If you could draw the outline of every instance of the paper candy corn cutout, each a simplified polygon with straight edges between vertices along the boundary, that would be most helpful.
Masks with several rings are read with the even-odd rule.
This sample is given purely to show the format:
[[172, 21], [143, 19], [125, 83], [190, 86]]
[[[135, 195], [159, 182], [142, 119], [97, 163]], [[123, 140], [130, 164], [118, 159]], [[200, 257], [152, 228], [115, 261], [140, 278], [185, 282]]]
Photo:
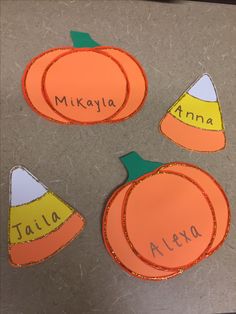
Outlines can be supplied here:
[[214, 178], [200, 168], [183, 162], [177, 162], [165, 164], [144, 160], [134, 151], [120, 158], [128, 172], [128, 181], [115, 191], [109, 200], [104, 211], [103, 222], [103, 239], [109, 253], [118, 264], [128, 273], [141, 279], [158, 281], [174, 277], [210, 255], [222, 245], [229, 231], [230, 213], [228, 201], [224, 192]]
[[164, 118], [160, 121], [160, 129], [162, 133], [174, 142], [185, 148], [196, 151], [203, 152], [212, 152], [224, 149], [226, 142], [221, 110], [216, 90], [211, 78], [208, 74], [204, 74], [184, 93], [180, 97], [170, 109]]
[[9, 225], [9, 258], [12, 265], [18, 267], [40, 263], [60, 250], [76, 237], [83, 230], [85, 222], [83, 217], [69, 205], [52, 192], [51, 192], [26, 169], [20, 165], [11, 169], [10, 184], [10, 202]]
[[122, 121], [130, 117], [141, 109], [147, 94], [147, 81], [145, 73], [138, 61], [128, 53], [120, 48], [107, 46], [101, 46], [91, 38], [89, 34], [71, 31], [71, 36], [74, 47], [64, 47], [51, 49], [35, 57], [27, 66], [22, 79], [22, 86], [24, 97], [33, 110], [49, 120], [65, 124], [92, 124], [110, 122], [110, 123]]

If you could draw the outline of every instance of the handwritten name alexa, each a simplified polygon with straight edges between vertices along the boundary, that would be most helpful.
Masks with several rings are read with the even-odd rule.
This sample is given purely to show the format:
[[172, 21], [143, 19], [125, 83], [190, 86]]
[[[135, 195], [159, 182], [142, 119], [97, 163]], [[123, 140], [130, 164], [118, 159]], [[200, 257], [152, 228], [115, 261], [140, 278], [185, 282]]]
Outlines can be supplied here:
[[12, 225], [12, 229], [17, 232], [18, 238], [18, 240], [21, 240], [24, 236], [28, 237], [27, 236], [33, 235], [36, 233], [34, 232], [40, 231], [46, 228], [51, 227], [55, 224], [61, 219], [57, 212], [55, 211], [54, 210], [51, 214], [46, 217], [46, 215], [42, 214], [40, 218], [38, 220], [34, 219], [34, 221], [30, 224], [25, 225], [21, 222], [17, 223], [19, 224]]
[[103, 98], [99, 99], [91, 99], [77, 98], [67, 97], [65, 96], [61, 97], [55, 96], [55, 103], [58, 107], [58, 105], [70, 106], [80, 108], [82, 109], [95, 108], [97, 112], [101, 112], [101, 109], [104, 108], [116, 107], [115, 103], [114, 103], [113, 99], [107, 99]]
[[197, 228], [193, 225], [188, 229], [190, 230], [183, 230], [173, 234], [172, 237], [168, 239], [163, 237], [161, 241], [158, 244], [153, 242], [150, 242], [150, 249], [153, 256], [154, 257], [159, 256], [163, 256], [168, 252], [172, 252], [172, 253], [177, 249], [183, 246], [191, 243], [202, 236], [202, 235]]

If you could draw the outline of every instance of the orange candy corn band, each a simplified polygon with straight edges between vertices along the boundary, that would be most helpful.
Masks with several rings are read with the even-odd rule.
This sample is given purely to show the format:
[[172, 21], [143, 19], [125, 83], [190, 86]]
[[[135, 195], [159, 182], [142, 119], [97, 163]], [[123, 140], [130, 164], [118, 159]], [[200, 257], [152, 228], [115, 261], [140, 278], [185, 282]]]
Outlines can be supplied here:
[[213, 206], [215, 213], [216, 217], [217, 229], [216, 235], [212, 246], [207, 254], [208, 257], [215, 252], [224, 242], [229, 232], [230, 226], [230, 208], [228, 200], [222, 188], [219, 184], [210, 174], [198, 167], [188, 163], [178, 162], [173, 162], [165, 165], [160, 168], [166, 172], [170, 171], [181, 173], [193, 179], [202, 186], [209, 198]]
[[[120, 112], [125, 106], [128, 98], [129, 92], [129, 82], [126, 73], [124, 69], [115, 58], [112, 57], [108, 54], [99, 50], [93, 50], [86, 48], [82, 48], [78, 49], [74, 49], [59, 56], [52, 61], [47, 67], [44, 72], [42, 80], [42, 92], [46, 101], [51, 108], [58, 114], [62, 117], [66, 119], [70, 119], [73, 123], [84, 124], [93, 124], [102, 123], [110, 119]], [[79, 121], [79, 118], [77, 119], [74, 118], [74, 110], [67, 114], [64, 112], [60, 112], [56, 109], [51, 100], [50, 95], [51, 94], [48, 89], [49, 79], [49, 74], [53, 73], [50, 77], [50, 81], [51, 83], [50, 88], [53, 89], [54, 87], [53, 85], [56, 79], [61, 79], [54, 73], [51, 72], [55, 70], [55, 65], [61, 64], [61, 59], [64, 63], [66, 58], [73, 58], [77, 52], [78, 54], [88, 52], [88, 54], [93, 54], [99, 56], [99, 55], [108, 58], [107, 60], [112, 60], [115, 67], [122, 73], [125, 84], [125, 94], [121, 104], [120, 104], [118, 109], [114, 113], [107, 117], [101, 120], [97, 120], [91, 121], [91, 117], [86, 121]], [[117, 94], [118, 99], [121, 97]], [[71, 109], [73, 110], [73, 105]], [[112, 79], [113, 85], [114, 83]]]
[[127, 230], [127, 224], [126, 220], [128, 205], [128, 201], [131, 194], [134, 188], [143, 181], [147, 179], [151, 176], [155, 176], [157, 174], [162, 175], [166, 173], [160, 169], [158, 170], [146, 175], [140, 179], [135, 180], [133, 184], [129, 189], [126, 194], [123, 205], [122, 216], [122, 220], [123, 230], [130, 247], [137, 256], [138, 257], [149, 265], [157, 268], [157, 269], [173, 271], [183, 269], [181, 270], [187, 269], [194, 265], [204, 258], [208, 252], [211, 247], [215, 237], [216, 233], [216, 220], [214, 210], [210, 201], [204, 190], [193, 180], [181, 174], [172, 171], [167, 173], [179, 176], [185, 179], [197, 187], [208, 204], [212, 218], [212, 223], [213, 223], [211, 235], [210, 239], [207, 245], [200, 255], [191, 262], [185, 264], [180, 267], [169, 267], [162, 265], [155, 264], [138, 252], [131, 241], [129, 235], [129, 230]]
[[[112, 242], [111, 236], [114, 235], [115, 231], [113, 228], [119, 228], [119, 223], [115, 217], [112, 218], [115, 222], [114, 225], [109, 222], [112, 233], [108, 231], [108, 217], [114, 205], [121, 193], [126, 193], [127, 189], [133, 184], [129, 183], [120, 188], [112, 194], [108, 202], [104, 211], [103, 218], [103, 225], [102, 230], [104, 243], [110, 256], [118, 263], [118, 265], [128, 273], [140, 279], [145, 280], [159, 281], [174, 277], [181, 273], [180, 271], [171, 272], [158, 270], [144, 263], [131, 251], [122, 231], [121, 221], [120, 219], [120, 226], [118, 234], [119, 239], [118, 244], [115, 245], [114, 238]], [[121, 217], [122, 203], [119, 212], [121, 220]], [[115, 207], [113, 210], [116, 214], [118, 214]], [[120, 249], [118, 251], [117, 245], [119, 244]], [[131, 266], [133, 262], [135, 266]], [[132, 268], [137, 270], [135, 272]], [[119, 253], [115, 252], [119, 251]], [[126, 265], [130, 265], [129, 267]]]
[[[31, 60], [28, 64], [24, 72], [22, 79], [22, 89], [25, 100], [32, 109], [32, 110], [48, 120], [58, 123], [63, 124], [71, 124], [72, 122], [67, 119], [63, 118], [59, 115], [54, 112], [48, 105], [43, 97], [41, 90], [41, 82], [43, 73], [47, 66], [49, 61], [51, 61], [57, 56], [64, 53], [66, 51], [70, 51], [73, 47], [63, 47], [57, 48], [50, 49], [42, 53]], [[43, 66], [43, 69], [37, 69], [37, 77], [33, 77], [29, 79], [31, 85], [27, 87], [26, 81], [31, 74], [32, 70], [34, 67], [36, 62], [45, 63], [47, 64]], [[32, 95], [36, 96], [35, 95], [35, 85], [36, 83], [37, 96], [37, 101], [32, 99]], [[48, 60], [44, 60], [46, 58]], [[43, 57], [43, 60], [41, 58]]]
[[85, 222], [82, 216], [78, 213], [74, 213], [59, 228], [52, 232], [46, 235], [42, 238], [32, 241], [23, 243], [15, 244], [9, 244], [9, 258], [12, 265], [16, 267], [28, 266], [30, 265], [39, 263], [43, 261], [52, 256], [62, 249], [68, 244], [77, 236], [81, 233], [84, 227]]
[[225, 135], [224, 131], [206, 130], [194, 127], [186, 124], [177, 119], [168, 112], [165, 117], [161, 120], [160, 125], [160, 131], [167, 137], [176, 144], [182, 147], [186, 148], [190, 150], [195, 150], [201, 152], [209, 152], [216, 151], [224, 149], [225, 145]]

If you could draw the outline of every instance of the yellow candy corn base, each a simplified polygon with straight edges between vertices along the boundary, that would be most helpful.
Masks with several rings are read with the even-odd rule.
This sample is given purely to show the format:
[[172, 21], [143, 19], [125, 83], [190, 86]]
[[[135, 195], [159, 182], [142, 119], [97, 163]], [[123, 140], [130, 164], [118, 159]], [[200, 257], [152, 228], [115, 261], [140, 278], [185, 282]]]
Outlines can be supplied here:
[[224, 149], [226, 142], [225, 138], [225, 134], [223, 130], [206, 130], [195, 127], [182, 122], [169, 113], [168, 112], [162, 120], [160, 124], [160, 129], [162, 133], [174, 142], [179, 145], [185, 148], [201, 152], [212, 152]]
[[59, 228], [55, 230], [43, 237], [29, 242], [19, 243], [13, 244], [9, 244], [9, 257], [10, 261], [13, 266], [18, 267], [39, 263], [53, 255], [64, 247], [76, 237], [83, 230], [84, 226], [84, 220], [79, 213], [73, 213]]

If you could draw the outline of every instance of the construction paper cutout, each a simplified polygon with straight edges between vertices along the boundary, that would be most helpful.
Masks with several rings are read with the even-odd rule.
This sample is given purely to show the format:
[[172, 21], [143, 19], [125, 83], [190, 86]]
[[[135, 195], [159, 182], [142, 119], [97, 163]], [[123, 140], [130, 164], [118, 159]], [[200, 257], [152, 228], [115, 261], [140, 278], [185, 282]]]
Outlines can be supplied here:
[[56, 57], [62, 54], [71, 50], [71, 48], [53, 48], [43, 53], [31, 60], [27, 66], [22, 79], [22, 88], [24, 96], [27, 102], [31, 108], [45, 118], [52, 121], [61, 123], [66, 124], [71, 124], [71, 121], [62, 117], [53, 110], [52, 109], [45, 100], [42, 94], [41, 86], [42, 78], [44, 72], [49, 63]]
[[161, 167], [161, 171], [166, 171], [164, 172], [173, 171], [182, 174], [189, 177], [201, 186], [206, 193], [213, 206], [216, 218], [217, 227], [217, 231], [212, 245], [207, 255], [211, 255], [213, 253], [222, 245], [228, 234], [230, 225], [230, 212], [229, 203], [227, 198], [223, 190], [217, 181], [210, 175], [206, 172], [199, 168], [190, 164], [177, 162], [167, 164]]
[[[126, 184], [117, 189], [112, 195], [105, 208], [103, 218], [103, 237], [106, 248], [114, 260], [128, 273], [141, 279], [154, 280], [161, 280], [173, 277], [206, 258], [218, 249], [226, 238], [229, 231], [230, 221], [230, 212], [228, 200], [222, 188], [213, 177], [201, 169], [193, 165], [181, 162], [174, 162], [166, 164], [144, 160], [134, 151], [120, 158], [128, 174]], [[174, 249], [191, 250], [186, 254], [185, 250], [181, 259], [191, 257], [186, 265], [175, 265], [157, 264], [150, 260], [150, 256], [143, 256], [139, 250], [141, 241], [141, 250], [143, 243], [143, 237], [149, 233], [157, 233], [161, 230], [166, 230], [179, 222], [179, 210], [186, 213], [185, 222], [192, 219], [199, 220], [200, 225], [191, 225], [190, 228], [182, 226], [182, 231], [175, 231], [168, 239], [163, 236], [158, 244], [154, 242], [150, 246], [151, 253], [158, 254], [163, 257], [159, 252], [163, 253], [163, 247], [169, 253], [175, 254]], [[145, 181], [158, 175], [163, 176], [169, 175], [182, 181], [181, 185], [167, 181], [166, 186], [162, 183], [154, 182], [150, 187], [142, 189]], [[134, 197], [133, 206], [133, 214], [128, 224], [136, 233], [134, 243], [130, 240], [129, 228], [127, 228], [127, 210], [130, 197]], [[150, 216], [150, 203], [153, 197], [159, 198], [154, 204], [158, 203], [157, 211], [165, 212], [158, 217], [158, 212], [152, 211], [156, 217]], [[195, 251], [192, 250], [192, 241], [200, 239], [208, 234], [209, 243], [205, 237], [206, 246], [201, 248], [195, 245]], [[189, 186], [193, 189], [198, 197], [194, 201], [194, 211], [192, 204], [188, 205], [188, 200], [192, 201]], [[174, 204], [173, 211], [169, 210], [171, 219], [167, 219], [167, 223], [162, 222], [172, 202]], [[162, 225], [152, 229], [156, 222]], [[172, 264], [176, 261], [176, 256], [170, 260]], [[195, 257], [190, 254], [196, 254], [197, 250], [200, 255]], [[141, 193], [137, 190], [137, 186], [141, 186]], [[200, 234], [202, 226], [205, 234]], [[154, 274], [152, 269], [161, 272]], [[170, 196], [165, 197], [169, 190]], [[136, 196], [131, 194], [136, 190]], [[185, 244], [185, 249], [180, 246]], [[142, 213], [143, 203], [145, 207]], [[163, 278], [161, 271], [165, 274]], [[179, 192], [179, 187], [183, 188]], [[147, 192], [149, 194], [141, 196]], [[160, 204], [164, 204], [163, 209]], [[135, 199], [138, 194], [138, 200]], [[138, 220], [140, 224], [136, 225]]]
[[[124, 233], [131, 248], [138, 257], [150, 265], [163, 269], [176, 270], [189, 268], [204, 258], [212, 244], [216, 233], [216, 220], [214, 210], [210, 201], [204, 190], [195, 182], [191, 179], [181, 174], [173, 172], [166, 172], [157, 170], [141, 179], [136, 181], [126, 194], [123, 206], [122, 222]], [[169, 191], [171, 191], [171, 198], [169, 192]]]
[[160, 129], [162, 133], [177, 144], [185, 148], [192, 150], [204, 152], [211, 152], [223, 149], [225, 146], [225, 136], [221, 110], [216, 90], [211, 78], [208, 74], [204, 74], [184, 93], [181, 96], [169, 110], [165, 117], [160, 121]]
[[166, 279], [171, 278], [182, 272], [178, 271], [173, 272], [155, 269], [154, 267], [148, 265], [136, 256], [132, 250], [131, 250], [123, 232], [121, 220], [121, 214], [123, 202], [125, 196], [132, 183], [128, 183], [120, 188], [112, 195], [107, 204], [104, 212], [103, 221], [103, 236], [104, 242], [109, 253], [116, 262], [128, 273], [141, 279], [157, 281]]
[[51, 108], [64, 117], [78, 123], [91, 124], [102, 122], [112, 117], [122, 109], [126, 103], [129, 91], [129, 84], [125, 72], [119, 63], [113, 58], [104, 52], [96, 50], [91, 50], [84, 48], [71, 51], [60, 56], [52, 61], [45, 71], [42, 81], [42, 88], [45, 99], [51, 107]]
[[100, 46], [100, 44], [99, 44], [91, 38], [90, 34], [82, 32], [72, 31], [70, 31], [70, 35], [73, 43], [73, 47], [76, 48], [84, 48], [84, 47], [88, 48], [92, 48]]
[[121, 157], [120, 158], [121, 161], [127, 172], [128, 176], [126, 182], [130, 182], [160, 167], [165, 164], [158, 162], [154, 162], [146, 160], [145, 160], [139, 155], [134, 151], [131, 152]]
[[74, 47], [77, 48], [85, 47], [98, 48], [99, 51], [102, 51], [108, 54], [118, 61], [124, 69], [129, 81], [130, 89], [129, 96], [125, 107], [109, 121], [112, 122], [118, 122], [127, 119], [135, 114], [139, 110], [140, 110], [144, 103], [144, 101], [147, 95], [147, 89], [148, 87], [146, 75], [141, 65], [132, 55], [125, 51], [119, 48], [115, 47], [106, 46], [102, 46], [92, 39], [90, 35], [86, 33], [71, 31], [71, 37]]
[[212, 152], [223, 149], [222, 145], [225, 145], [225, 134], [221, 131], [210, 131], [204, 130], [189, 126], [185, 124], [174, 118], [171, 114], [167, 113], [164, 119], [162, 120], [160, 128], [161, 132], [165, 135], [176, 144], [182, 147], [193, 151], [204, 152]]
[[83, 230], [85, 222], [83, 217], [69, 205], [52, 192], [47, 189], [44, 185], [25, 168], [21, 166], [17, 166], [11, 170], [10, 185], [10, 202], [9, 225], [9, 258], [12, 265], [18, 267], [39, 263], [53, 255], [64, 247], [78, 235]]
[[129, 93], [127, 101], [125, 106], [120, 112], [110, 119], [110, 122], [118, 122], [129, 118], [139, 111], [144, 104], [147, 95], [148, 87], [147, 79], [145, 73], [140, 64], [134, 57], [125, 51], [121, 49], [113, 47], [102, 47], [98, 49], [105, 52], [117, 60], [124, 69], [126, 73], [129, 83]]
[[[80, 124], [113, 123], [125, 120], [137, 113], [141, 108], [147, 95], [147, 79], [144, 70], [137, 60], [131, 55], [125, 51], [119, 48], [106, 46], [102, 46], [92, 39], [88, 33], [71, 31], [70, 34], [74, 47], [53, 48], [43, 53], [31, 60], [27, 66], [22, 79], [22, 86], [23, 94], [27, 102], [33, 110], [48, 120], [64, 124]], [[99, 63], [94, 67], [93, 63], [89, 61], [87, 65], [83, 65], [86, 74], [96, 72], [101, 78], [94, 88], [90, 83], [96, 83], [93, 77], [84, 88], [87, 94], [92, 91], [91, 96], [97, 96], [95, 92], [100, 90], [101, 86], [105, 82], [106, 91], [105, 96], [115, 96], [108, 93], [116, 84], [116, 99], [117, 103], [113, 104], [114, 99], [103, 97], [99, 99], [90, 99], [84, 100], [76, 94], [75, 98], [62, 95], [62, 98], [50, 99], [50, 92], [48, 96], [47, 88], [44, 85], [44, 76], [50, 67], [54, 67], [54, 63], [67, 52], [84, 52], [86, 49], [87, 55], [91, 55], [89, 52], [93, 53], [93, 56], [98, 53], [109, 58], [106, 63], [106, 66], [99, 65], [100, 69], [97, 67]], [[69, 69], [66, 69], [69, 75], [69, 79], [65, 77], [65, 72], [57, 73], [57, 80], [72, 80], [71, 89], [78, 87], [78, 81], [84, 81], [81, 77], [81, 67], [76, 69], [76, 64], [69, 64], [72, 68], [70, 73]], [[78, 119], [77, 115], [72, 112], [78, 107], [87, 111], [85, 115], [92, 111], [93, 113], [86, 121]], [[67, 106], [66, 115], [62, 108], [61, 112], [57, 105], [53, 106], [53, 101], [59, 103], [60, 107]], [[102, 117], [102, 109], [108, 111], [109, 108], [111, 112]], [[95, 112], [99, 113], [99, 118], [94, 120]], [[71, 72], [76, 78], [74, 82], [72, 78]], [[124, 96], [124, 85], [126, 85], [126, 91]], [[56, 84], [51, 83], [54, 89]], [[63, 87], [68, 86], [62, 82]], [[106, 76], [106, 83], [103, 77]], [[99, 59], [97, 55], [95, 59]], [[123, 103], [121, 100], [123, 95]]]

